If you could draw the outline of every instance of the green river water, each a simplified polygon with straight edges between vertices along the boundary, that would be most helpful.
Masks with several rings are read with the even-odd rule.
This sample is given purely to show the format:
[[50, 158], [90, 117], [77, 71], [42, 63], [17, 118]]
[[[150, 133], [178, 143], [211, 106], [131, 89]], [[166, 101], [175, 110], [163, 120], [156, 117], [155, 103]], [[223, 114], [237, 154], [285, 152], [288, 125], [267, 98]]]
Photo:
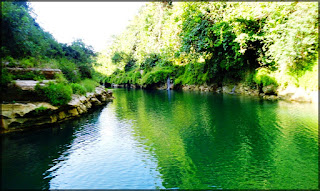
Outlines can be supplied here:
[[266, 101], [253, 97], [235, 95], [193, 92], [135, 90], [115, 89], [114, 94], [115, 99], [103, 107], [84, 115], [80, 118], [62, 123], [51, 128], [42, 128], [34, 130], [1, 135], [2, 149], [1, 163], [2, 169], [2, 188], [7, 189], [35, 188], [40, 189], [159, 189], [167, 188], [196, 189], [318, 189], [318, 108], [314, 104], [279, 101]]

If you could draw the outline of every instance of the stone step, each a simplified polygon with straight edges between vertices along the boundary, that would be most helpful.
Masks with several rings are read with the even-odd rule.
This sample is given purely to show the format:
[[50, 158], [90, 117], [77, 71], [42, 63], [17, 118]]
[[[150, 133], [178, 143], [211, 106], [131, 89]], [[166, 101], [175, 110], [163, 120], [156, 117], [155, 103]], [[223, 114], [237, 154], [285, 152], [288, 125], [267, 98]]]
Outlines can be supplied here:
[[22, 89], [23, 90], [31, 90], [31, 91], [35, 89], [36, 84], [39, 83], [40, 86], [44, 86], [46, 84], [50, 82], [55, 82], [55, 80], [44, 80], [40, 82], [41, 81], [31, 80], [15, 80], [14, 83], [15, 81], [15, 86], [16, 86]]

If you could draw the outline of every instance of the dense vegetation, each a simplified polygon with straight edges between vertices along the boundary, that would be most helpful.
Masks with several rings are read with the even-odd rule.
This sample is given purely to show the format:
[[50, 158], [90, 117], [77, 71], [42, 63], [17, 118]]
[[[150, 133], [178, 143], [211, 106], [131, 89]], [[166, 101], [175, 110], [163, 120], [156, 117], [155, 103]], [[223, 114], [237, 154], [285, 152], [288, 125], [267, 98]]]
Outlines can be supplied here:
[[[1, 33], [1, 43], [0, 55], [2, 59], [1, 89], [15, 79], [26, 79], [43, 80], [45, 77], [35, 72], [30, 72], [19, 75], [8, 72], [6, 67], [43, 68], [60, 68], [63, 74], [55, 77], [58, 84], [50, 84], [44, 88], [38, 87], [39, 94], [45, 95], [53, 103], [57, 105], [65, 103], [70, 100], [72, 93], [81, 94], [94, 90], [95, 86], [102, 78], [105, 82], [119, 84], [133, 84], [145, 87], [153, 87], [165, 83], [168, 77], [174, 80], [175, 85], [196, 84], [216, 84], [221, 85], [230, 83], [241, 82], [255, 88], [270, 85], [285, 87], [290, 85], [310, 90], [318, 90], [318, 8], [316, 2], [175, 2], [167, 1], [147, 3], [134, 18], [123, 33], [114, 37], [113, 44], [104, 51], [97, 54], [79, 39], [69, 44], [58, 43], [51, 34], [43, 30], [35, 20], [32, 10], [26, 2], [12, 2], [2, 2]], [[64, 90], [59, 94], [59, 86]], [[59, 103], [58, 98], [65, 100]]]
[[5, 88], [12, 80], [19, 79], [27, 79], [42, 80], [46, 78], [35, 72], [27, 72], [19, 75], [8, 72], [7, 67], [38, 68], [56, 68], [61, 70], [63, 74], [56, 76], [57, 84], [52, 83], [42, 89], [38, 87], [37, 91], [47, 97], [50, 102], [56, 105], [60, 105], [64, 104], [71, 99], [72, 93], [83, 94], [88, 91], [92, 91], [101, 77], [94, 71], [93, 66], [95, 63], [95, 58], [96, 54], [91, 47], [83, 43], [80, 39], [76, 40], [70, 44], [65, 44], [57, 42], [51, 34], [43, 30], [31, 15], [35, 15], [27, 2], [15, 1], [11, 2], [1, 2], [2, 9], [1, 26], [1, 47], [0, 54], [2, 62], [1, 88]]
[[129, 83], [146, 87], [164, 83], [169, 75], [176, 85], [191, 84], [209, 84], [216, 83], [220, 85], [225, 83], [242, 82], [252, 86], [266, 86], [271, 84], [284, 87], [291, 85], [311, 90], [316, 90], [318, 86], [318, 9], [317, 2], [186, 2], [152, 2], [141, 8], [139, 13], [122, 34], [115, 37], [112, 45], [98, 55], [96, 68], [99, 72], [108, 76], [105, 80], [110, 83], [123, 84]]

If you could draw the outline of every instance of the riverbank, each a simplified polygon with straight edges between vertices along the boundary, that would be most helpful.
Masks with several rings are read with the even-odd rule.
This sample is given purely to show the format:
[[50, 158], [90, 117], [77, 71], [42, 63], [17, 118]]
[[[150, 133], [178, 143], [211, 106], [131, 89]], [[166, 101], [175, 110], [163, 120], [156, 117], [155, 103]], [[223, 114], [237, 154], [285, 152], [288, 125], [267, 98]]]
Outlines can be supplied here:
[[86, 93], [86, 95], [72, 95], [72, 100], [68, 102], [68, 104], [60, 106], [54, 106], [47, 102], [31, 101], [21, 101], [13, 103], [3, 103], [1, 106], [1, 129], [0, 133], [5, 133], [24, 130], [28, 128], [40, 127], [40, 126], [57, 123], [78, 117], [87, 112], [92, 108], [100, 106], [113, 99], [111, 90], [105, 90], [105, 88], [101, 86], [96, 87], [94, 92]]
[[242, 83], [237, 84], [230, 84], [219, 87], [216, 85], [185, 85], [181, 86], [182, 91], [183, 90], [208, 91], [216, 92], [219, 93], [238, 94], [254, 96], [257, 96], [267, 100], [283, 100], [299, 102], [305, 102], [318, 103], [318, 91], [312, 91], [304, 90], [303, 88], [299, 88], [291, 86], [283, 87], [278, 88], [272, 85], [261, 88], [261, 90], [246, 85]]
[[[231, 84], [226, 84], [219, 86], [216, 84], [206, 85], [208, 84], [200, 85], [185, 85], [177, 86], [171, 83], [169, 89], [188, 91], [200, 91], [220, 93], [235, 94], [254, 96], [259, 97], [263, 99], [270, 100], [282, 100], [298, 102], [308, 102], [318, 104], [318, 91], [312, 91], [306, 90], [300, 87], [300, 88], [292, 86], [282, 87], [276, 87], [272, 85], [266, 86], [260, 89], [255, 86], [249, 86], [244, 83], [229, 83]], [[152, 89], [165, 90], [168, 88], [168, 84], [163, 84], [146, 87], [130, 84], [112, 84], [112, 87], [124, 87], [148, 89]]]

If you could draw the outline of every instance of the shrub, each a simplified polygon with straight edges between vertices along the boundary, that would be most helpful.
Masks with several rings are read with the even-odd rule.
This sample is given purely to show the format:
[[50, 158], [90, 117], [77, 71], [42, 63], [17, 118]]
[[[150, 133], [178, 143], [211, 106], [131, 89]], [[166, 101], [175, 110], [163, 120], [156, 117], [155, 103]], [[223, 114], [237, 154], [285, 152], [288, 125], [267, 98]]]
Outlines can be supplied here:
[[152, 71], [145, 74], [143, 76], [141, 80], [141, 84], [143, 85], [143, 84], [147, 85], [159, 83], [166, 83], [167, 78], [173, 73], [173, 70], [171, 68], [167, 67], [162, 67], [164, 68], [159, 67], [155, 67]]
[[85, 79], [81, 81], [80, 84], [85, 88], [87, 92], [93, 92], [95, 90], [95, 86], [96, 88], [99, 84], [95, 81], [90, 79]]
[[272, 76], [271, 75], [269, 70], [265, 68], [259, 68], [255, 75], [254, 76], [254, 81], [256, 84], [265, 86], [270, 85], [272, 84], [277, 86], [278, 84], [275, 78]]
[[74, 94], [84, 95], [86, 92], [86, 91], [85, 87], [80, 84], [76, 83], [72, 83], [70, 84]]
[[45, 96], [51, 104], [56, 105], [64, 105], [68, 103], [71, 100], [72, 92], [73, 94], [72, 89], [70, 85], [63, 83], [58, 83], [56, 84], [51, 82], [47, 85], [42, 87], [38, 84], [36, 85], [35, 89], [37, 93], [41, 96]]
[[13, 79], [28, 80], [35, 80], [40, 81], [46, 79], [44, 75], [39, 71], [30, 71], [26, 72], [23, 72], [17, 73], [11, 77], [13, 77]]
[[61, 59], [59, 65], [59, 67], [66, 78], [69, 82], [79, 82], [81, 78], [80, 79], [80, 74], [79, 70], [76, 65], [76, 64], [66, 59]]
[[59, 83], [68, 83], [68, 81], [62, 73], [56, 73], [54, 79], [55, 77], [56, 82]]
[[13, 79], [13, 75], [6, 70], [8, 69], [2, 69], [1, 76], [1, 82], [0, 80], [1, 87], [4, 86], [5, 86], [10, 83]]
[[31, 68], [35, 66], [33, 65], [35, 65], [33, 60], [30, 58], [25, 58], [21, 60], [20, 63], [21, 67], [26, 68]]
[[8, 67], [16, 67], [17, 63], [14, 59], [15, 58], [10, 57], [12, 56], [8, 56], [3, 60], [7, 62], [8, 62]]

